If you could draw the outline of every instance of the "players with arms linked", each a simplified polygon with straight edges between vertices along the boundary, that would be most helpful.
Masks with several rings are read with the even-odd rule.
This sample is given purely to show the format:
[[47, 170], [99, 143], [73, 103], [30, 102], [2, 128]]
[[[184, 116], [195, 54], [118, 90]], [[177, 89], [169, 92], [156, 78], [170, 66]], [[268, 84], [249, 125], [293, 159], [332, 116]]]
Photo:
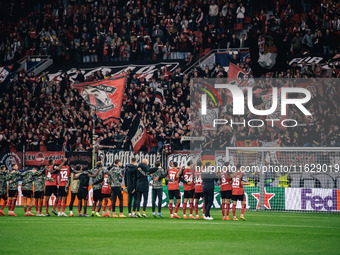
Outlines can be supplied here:
[[[58, 166], [55, 165], [55, 161], [53, 160], [49, 160], [49, 166], [46, 167], [45, 172], [46, 176], [45, 191], [45, 204], [46, 216], [50, 216], [49, 211], [49, 200], [52, 194], [54, 194], [56, 198], [57, 196], [58, 198], [58, 191], [57, 184], [58, 172], [63, 166], [67, 160], [67, 158], [64, 158], [63, 162]], [[53, 210], [53, 213], [56, 214], [55, 210]], [[56, 199], [54, 203], [57, 203]], [[53, 181], [49, 180], [53, 179]]]
[[0, 202], [2, 198], [3, 200], [4, 201], [0, 211], [0, 216], [5, 216], [4, 210], [7, 204], [7, 182], [9, 171], [7, 170], [5, 165], [1, 165], [0, 170]]
[[[112, 217], [127, 217], [123, 214], [123, 197], [121, 183], [123, 179], [123, 175], [122, 170], [120, 167], [121, 163], [121, 159], [115, 159], [114, 166], [109, 170], [108, 175], [108, 182], [111, 187], [111, 191], [112, 195], [111, 197], [112, 203]], [[116, 215], [115, 211], [117, 196], [119, 200], [119, 209], [120, 211], [119, 216]]]
[[183, 219], [187, 219], [186, 213], [186, 209], [188, 200], [189, 200], [189, 211], [190, 209], [189, 219], [194, 219], [193, 214], [192, 216], [193, 210], [193, 204], [195, 188], [194, 179], [194, 169], [192, 168], [193, 164], [192, 161], [188, 161], [187, 166], [181, 173], [180, 177], [184, 178], [182, 179], [184, 191], [183, 212]]
[[[168, 188], [169, 204], [170, 218], [180, 218], [177, 214], [178, 211], [180, 206], [181, 201], [181, 197], [179, 187], [179, 181], [180, 175], [182, 170], [180, 170], [176, 167], [178, 167], [178, 163], [173, 161], [172, 166], [174, 166], [170, 169], [169, 169], [167, 177], [165, 178], [168, 182]], [[176, 199], [175, 213], [173, 213], [173, 203], [175, 197]]]

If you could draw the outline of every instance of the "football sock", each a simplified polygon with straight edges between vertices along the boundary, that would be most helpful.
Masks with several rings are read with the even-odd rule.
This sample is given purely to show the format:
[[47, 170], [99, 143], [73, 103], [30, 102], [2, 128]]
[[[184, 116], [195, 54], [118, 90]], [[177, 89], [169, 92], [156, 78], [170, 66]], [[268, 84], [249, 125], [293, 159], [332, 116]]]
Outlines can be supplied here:
[[205, 216], [205, 203], [203, 201], [203, 213]]
[[64, 199], [63, 204], [62, 211], [64, 214], [66, 207], [66, 201]]
[[12, 201], [12, 206], [11, 211], [14, 212], [16, 205], [16, 199], [15, 199], [13, 200]]
[[233, 217], [236, 217], [236, 206], [237, 205], [233, 204], [232, 209]]
[[226, 206], [226, 216], [229, 216], [230, 207], [230, 203], [227, 203]]
[[243, 216], [243, 215], [246, 210], [246, 204], [243, 204], [242, 207], [241, 212], [241, 216]]
[[180, 202], [179, 200], [176, 204], [175, 209], [175, 210], [176, 215], [180, 207]]
[[49, 214], [49, 210], [48, 212], [49, 208], [48, 201], [45, 201], [45, 206], [46, 214]]
[[185, 202], [183, 205], [183, 215], [186, 215], [186, 210], [187, 204]]
[[222, 216], [225, 217], [225, 203], [222, 202]]
[[99, 207], [98, 205], [97, 212], [98, 213], [99, 213], [101, 209], [100, 205]]
[[58, 212], [60, 212], [61, 208], [61, 202], [63, 201], [59, 200], [58, 201]]
[[42, 209], [44, 200], [41, 200], [40, 202], [40, 206], [39, 211], [41, 215], [42, 213]]
[[27, 212], [27, 206], [24, 206], [24, 210], [26, 214]]
[[8, 209], [10, 213], [11, 211], [12, 203], [12, 199], [9, 199], [8, 205]]
[[58, 204], [59, 200], [57, 197], [54, 201], [53, 211], [54, 209], [55, 211]]
[[190, 214], [191, 216], [193, 212], [193, 202], [189, 204], [189, 208]]
[[29, 206], [28, 211], [29, 212], [31, 212], [32, 206]]
[[173, 204], [171, 203], [169, 203], [169, 209], [171, 216], [173, 213]]
[[107, 205], [107, 203], [108, 202], [104, 201], [103, 209], [103, 213], [105, 213]]
[[84, 208], [83, 212], [84, 212], [85, 215], [87, 211], [87, 208]]
[[38, 200], [36, 200], [35, 203], [35, 208], [37, 213], [39, 214], [39, 207]]
[[198, 202], [196, 202], [195, 205], [195, 214], [198, 215]]

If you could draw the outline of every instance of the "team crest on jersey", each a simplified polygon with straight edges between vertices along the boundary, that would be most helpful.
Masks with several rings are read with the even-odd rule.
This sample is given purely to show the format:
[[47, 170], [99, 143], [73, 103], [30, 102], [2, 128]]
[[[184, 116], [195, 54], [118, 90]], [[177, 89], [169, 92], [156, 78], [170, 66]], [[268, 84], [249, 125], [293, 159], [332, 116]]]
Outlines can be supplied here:
[[114, 94], [117, 89], [115, 87], [104, 85], [106, 84], [100, 84], [102, 85], [92, 86], [88, 86], [84, 87], [81, 93], [82, 98], [83, 97], [87, 104], [89, 104], [91, 108], [97, 111], [102, 112], [106, 112], [115, 108], [115, 106], [110, 98], [108, 94]]

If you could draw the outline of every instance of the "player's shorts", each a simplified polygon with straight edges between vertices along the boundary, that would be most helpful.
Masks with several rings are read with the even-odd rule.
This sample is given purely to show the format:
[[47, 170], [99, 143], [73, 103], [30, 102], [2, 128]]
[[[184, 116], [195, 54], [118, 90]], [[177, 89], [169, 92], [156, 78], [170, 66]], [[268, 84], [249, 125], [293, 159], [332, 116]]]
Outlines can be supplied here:
[[96, 189], [98, 190], [93, 190], [93, 199], [94, 201], [98, 201], [102, 200], [103, 197], [100, 189]]
[[23, 196], [28, 198], [32, 198], [33, 192], [32, 190], [22, 190], [22, 194]]
[[235, 201], [244, 201], [245, 199], [244, 193], [243, 195], [232, 195], [232, 200]]
[[169, 199], [171, 199], [171, 200], [175, 197], [176, 199], [180, 199], [181, 195], [180, 197], [180, 191], [178, 190], [168, 190]]
[[52, 185], [54, 186], [46, 186], [45, 189], [45, 196], [49, 196], [48, 197], [52, 195], [53, 193], [56, 197], [58, 194], [58, 189], [56, 185]]
[[191, 190], [185, 191], [184, 192], [184, 198], [188, 199], [193, 198], [194, 198], [194, 192], [195, 194], [194, 189]]
[[44, 192], [42, 191], [38, 191], [34, 192], [34, 198], [37, 199], [43, 199], [44, 197]]
[[18, 191], [16, 190], [9, 190], [8, 195], [8, 197], [11, 197], [9, 198], [13, 197], [17, 197]]
[[102, 193], [100, 194], [102, 194], [102, 198], [111, 198], [111, 192], [110, 194]]
[[196, 193], [196, 191], [194, 197], [194, 198], [200, 200], [198, 199], [203, 198], [203, 192]]
[[67, 192], [65, 190], [65, 186], [59, 186], [58, 189], [58, 196], [61, 197], [67, 197]]
[[232, 190], [227, 190], [225, 191], [221, 191], [221, 199], [232, 199]]
[[88, 200], [88, 188], [79, 188], [78, 193], [78, 200], [81, 199]]

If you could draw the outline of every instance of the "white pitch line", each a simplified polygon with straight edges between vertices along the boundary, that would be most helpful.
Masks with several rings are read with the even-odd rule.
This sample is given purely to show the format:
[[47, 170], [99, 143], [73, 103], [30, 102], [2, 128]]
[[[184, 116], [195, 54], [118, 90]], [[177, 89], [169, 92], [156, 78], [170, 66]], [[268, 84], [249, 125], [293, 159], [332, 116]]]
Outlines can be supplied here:
[[[190, 224], [213, 225], [222, 225], [229, 226], [227, 225], [236, 226], [254, 226], [277, 227], [281, 227], [304, 228], [309, 228], [332, 229], [340, 229], [340, 227], [332, 227], [313, 225], [295, 225], [273, 224], [266, 224], [252, 223], [248, 221], [247, 223], [243, 223], [236, 225], [235, 224], [235, 223], [228, 224], [227, 222], [225, 223], [216, 222], [196, 221], [185, 221], [187, 222], [174, 220], [175, 221], [164, 221], [160, 223], [171, 224]], [[133, 224], [137, 223], [135, 221], [117, 220], [113, 220], [109, 223], [118, 224]], [[55, 219], [51, 219], [47, 221], [50, 222], [57, 222], [60, 224], [79, 224], [79, 222], [60, 221], [60, 220]], [[21, 224], [22, 223], [30, 223], [34, 222], [36, 224], [38, 223], [43, 224], [47, 223], [46, 221], [42, 221], [28, 220], [21, 221], [19, 219], [15, 221], [20, 221]], [[92, 224], [103, 223], [107, 224], [110, 222], [106, 221], [96, 220], [92, 220], [87, 224]], [[158, 222], [148, 222], [148, 224], [152, 224], [153, 223], [158, 224]], [[82, 225], [86, 222], [82, 221], [81, 223]], [[160, 218], [159, 221], [163, 221]], [[0, 224], [1, 226], [1, 221]]]

